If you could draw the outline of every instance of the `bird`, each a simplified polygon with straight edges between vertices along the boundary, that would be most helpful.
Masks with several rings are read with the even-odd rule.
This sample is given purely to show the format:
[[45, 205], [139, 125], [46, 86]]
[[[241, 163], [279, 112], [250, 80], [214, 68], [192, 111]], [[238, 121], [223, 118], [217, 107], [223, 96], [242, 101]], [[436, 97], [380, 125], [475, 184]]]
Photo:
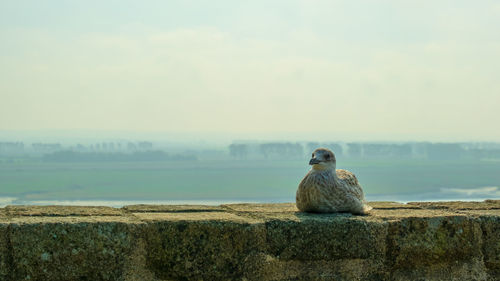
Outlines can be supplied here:
[[357, 215], [366, 215], [373, 208], [366, 204], [363, 190], [354, 174], [346, 170], [340, 169], [336, 169], [336, 161], [335, 154], [330, 150], [326, 148], [318, 148], [312, 153], [312, 157], [309, 162], [312, 167], [299, 184], [296, 194], [296, 205], [299, 211], [303, 212], [322, 213], [348, 212]]

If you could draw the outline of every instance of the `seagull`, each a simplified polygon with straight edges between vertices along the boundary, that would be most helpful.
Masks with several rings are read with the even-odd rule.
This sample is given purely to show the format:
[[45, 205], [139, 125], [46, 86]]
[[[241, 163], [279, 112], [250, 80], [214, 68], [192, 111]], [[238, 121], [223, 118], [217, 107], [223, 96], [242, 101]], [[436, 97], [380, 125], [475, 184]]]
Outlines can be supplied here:
[[373, 208], [366, 204], [363, 191], [355, 175], [347, 170], [340, 169], [336, 170], [336, 159], [334, 153], [330, 150], [326, 148], [318, 148], [312, 153], [312, 157], [309, 163], [312, 167], [299, 184], [296, 194], [296, 204], [298, 209], [303, 212], [326, 213], [343, 212], [347, 212], [358, 215], [365, 215]]

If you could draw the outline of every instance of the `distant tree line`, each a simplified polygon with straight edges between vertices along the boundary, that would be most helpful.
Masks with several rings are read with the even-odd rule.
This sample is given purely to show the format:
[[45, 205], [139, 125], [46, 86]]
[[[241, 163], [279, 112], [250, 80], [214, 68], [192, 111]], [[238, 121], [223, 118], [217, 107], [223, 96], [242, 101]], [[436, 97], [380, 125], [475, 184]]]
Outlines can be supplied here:
[[14, 154], [23, 153], [24, 151], [24, 143], [22, 142], [0, 142], [0, 154]]
[[153, 143], [146, 141], [141, 141], [139, 142], [128, 142], [124, 143], [118, 142], [107, 142], [95, 143], [88, 145], [78, 144], [74, 147], [70, 147], [69, 150], [77, 151], [82, 152], [116, 152], [125, 151], [129, 152], [140, 151], [149, 151], [153, 150]]
[[192, 155], [183, 155], [177, 154], [171, 155], [163, 151], [139, 151], [131, 153], [106, 153], [86, 152], [64, 151], [55, 152], [43, 155], [42, 160], [48, 162], [132, 162], [145, 161], [143, 162], [152, 161], [178, 161], [197, 160], [196, 156]]
[[292, 158], [301, 157], [304, 153], [303, 146], [297, 143], [280, 143], [274, 142], [272, 143], [264, 143], [259, 145], [259, 151], [265, 158], [274, 157], [279, 157], [286, 158], [290, 157]]
[[277, 159], [302, 159], [308, 157], [312, 151], [319, 147], [325, 147], [331, 149], [338, 157], [342, 157], [356, 159], [418, 159], [441, 160], [476, 159], [500, 159], [500, 144], [466, 143], [432, 143], [428, 142], [396, 143], [363, 143], [359, 142], [341, 143], [330, 143], [310, 142], [300, 143], [280, 142], [258, 143], [240, 143], [232, 143], [228, 148], [230, 156], [243, 159], [252, 158]]
[[234, 144], [229, 145], [229, 153], [231, 157], [238, 158], [243, 159], [241, 158], [246, 158], [249, 152], [248, 149], [249, 146], [246, 144], [236, 144], [232, 143]]
[[[338, 157], [354, 159], [419, 159], [442, 160], [477, 159], [500, 159], [500, 143], [442, 143], [420, 142], [394, 143], [346, 142], [240, 142], [231, 143], [228, 147], [229, 157], [237, 159], [275, 159], [279, 160], [302, 159], [309, 157], [312, 151], [319, 147], [325, 147], [333, 150]], [[33, 143], [27, 146], [22, 142], [0, 142], [0, 157], [18, 157], [27, 155], [41, 157], [47, 161], [88, 161], [172, 161], [194, 159], [196, 155], [202, 158], [205, 156], [202, 151], [193, 151], [184, 155], [170, 155], [163, 151], [155, 150], [152, 142], [145, 141], [133, 142], [101, 142], [90, 144], [63, 145], [59, 143]], [[227, 157], [224, 151], [221, 157]]]
[[306, 150], [306, 154], [308, 155], [312, 153], [315, 149], [322, 147], [327, 148], [333, 151], [337, 157], [341, 156], [345, 153], [341, 145], [337, 143], [329, 142], [322, 142], [324, 143], [316, 142], [309, 142], [305, 144]]
[[153, 143], [148, 141], [140, 141], [138, 142], [101, 142], [84, 145], [79, 143], [75, 145], [66, 146], [60, 143], [45, 143], [37, 142], [30, 145], [26, 145], [22, 142], [0, 142], [0, 155], [16, 155], [25, 154], [38, 156], [49, 153], [60, 151], [92, 152], [125, 152], [148, 151], [153, 150]]
[[255, 158], [255, 156], [260, 158], [271, 159], [288, 159], [303, 158], [304, 154], [304, 149], [302, 145], [298, 143], [282, 142], [284, 143], [276, 142], [271, 142], [267, 143], [256, 144], [234, 143], [229, 146], [229, 153], [231, 157], [242, 159], [247, 159], [248, 157]]

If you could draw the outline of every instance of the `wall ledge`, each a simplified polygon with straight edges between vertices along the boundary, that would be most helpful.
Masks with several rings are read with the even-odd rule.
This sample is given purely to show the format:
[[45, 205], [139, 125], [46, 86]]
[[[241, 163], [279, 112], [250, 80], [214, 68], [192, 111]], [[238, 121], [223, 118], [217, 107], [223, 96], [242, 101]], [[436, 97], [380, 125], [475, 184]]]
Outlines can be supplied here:
[[121, 208], [62, 206], [8, 206], [0, 209], [0, 280], [10, 281], [27, 280], [122, 280], [126, 281], [139, 280], [153, 281], [168, 280], [500, 280], [500, 200], [487, 200], [483, 202], [415, 202], [404, 204], [393, 202], [369, 202], [375, 208], [368, 216], [354, 216], [350, 214], [308, 214], [298, 212], [294, 203], [270, 204], [234, 204], [217, 206], [173, 205], [134, 205]]

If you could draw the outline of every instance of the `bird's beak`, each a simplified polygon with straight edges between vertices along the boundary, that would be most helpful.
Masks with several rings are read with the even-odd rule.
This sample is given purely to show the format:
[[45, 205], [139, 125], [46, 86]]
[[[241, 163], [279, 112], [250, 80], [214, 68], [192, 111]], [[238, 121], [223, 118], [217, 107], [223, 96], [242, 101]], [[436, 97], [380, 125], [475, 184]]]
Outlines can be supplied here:
[[314, 158], [313, 158], [309, 161], [309, 165], [319, 164], [320, 162], [318, 159]]

